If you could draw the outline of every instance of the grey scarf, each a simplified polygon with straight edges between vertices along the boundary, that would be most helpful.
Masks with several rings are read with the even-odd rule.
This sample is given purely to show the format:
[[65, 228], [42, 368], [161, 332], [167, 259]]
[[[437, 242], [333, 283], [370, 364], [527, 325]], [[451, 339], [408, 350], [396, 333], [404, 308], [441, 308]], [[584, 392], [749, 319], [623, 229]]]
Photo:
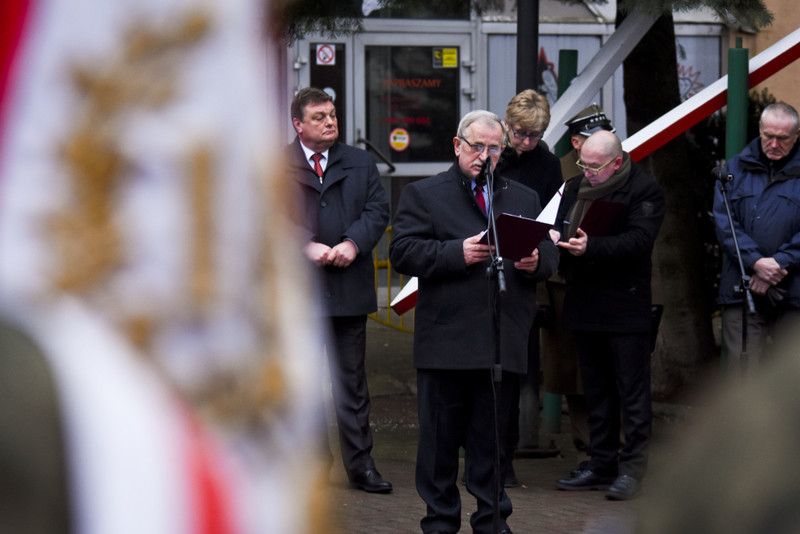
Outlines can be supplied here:
[[[577, 199], [569, 211], [566, 220], [570, 224], [566, 227], [574, 234], [593, 200], [604, 197], [620, 188], [626, 184], [630, 176], [631, 168], [631, 161], [628, 153], [623, 153], [623, 161], [621, 167], [607, 181], [593, 187], [584, 175], [580, 184]], [[567, 239], [569, 236], [562, 236], [562, 239]]]

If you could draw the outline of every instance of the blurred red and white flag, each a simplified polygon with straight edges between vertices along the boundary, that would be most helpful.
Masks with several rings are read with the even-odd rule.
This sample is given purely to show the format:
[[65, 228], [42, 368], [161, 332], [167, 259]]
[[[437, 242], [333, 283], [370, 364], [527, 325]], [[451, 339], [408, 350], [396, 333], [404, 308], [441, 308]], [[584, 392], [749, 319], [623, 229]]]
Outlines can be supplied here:
[[276, 75], [282, 45], [264, 37], [270, 3], [251, 0], [13, 0], [0, 3], [0, 315], [23, 326], [46, 351], [61, 397], [77, 534], [138, 534], [315, 532], [320, 510], [317, 457], [321, 396], [317, 325], [313, 325], [307, 276], [284, 215], [280, 166], [286, 118], [278, 116], [284, 86]]

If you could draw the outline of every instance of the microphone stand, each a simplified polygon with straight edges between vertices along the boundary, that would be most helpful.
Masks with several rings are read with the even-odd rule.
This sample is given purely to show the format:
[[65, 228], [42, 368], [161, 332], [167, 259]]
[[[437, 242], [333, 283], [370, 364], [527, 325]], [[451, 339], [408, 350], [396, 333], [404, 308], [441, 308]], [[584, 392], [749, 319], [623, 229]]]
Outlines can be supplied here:
[[718, 187], [721, 193], [727, 215], [739, 268], [740, 272], [740, 286], [736, 289], [739, 294], [743, 294], [741, 314], [742, 330], [742, 342], [740, 354], [740, 365], [747, 364], [747, 349], [748, 335], [747, 331], [748, 323], [748, 313], [755, 313], [755, 307], [750, 287], [750, 276], [746, 274], [738, 241], [736, 234], [735, 227], [727, 195], [726, 184], [733, 181], [733, 175], [729, 173], [725, 173], [720, 169], [715, 169], [714, 173], [718, 182]]
[[500, 532], [500, 524], [499, 501], [502, 489], [500, 453], [501, 447], [506, 445], [500, 443], [500, 430], [498, 425], [499, 415], [499, 406], [497, 400], [500, 396], [502, 381], [501, 348], [501, 309], [502, 299], [506, 293], [506, 284], [503, 259], [501, 254], [494, 213], [494, 172], [491, 157], [487, 157], [485, 164], [485, 176], [488, 199], [487, 214], [491, 228], [494, 250], [490, 249], [490, 265], [487, 269], [487, 278], [492, 279], [497, 279], [497, 291], [494, 295], [493, 302], [493, 314], [495, 329], [495, 361], [492, 372], [494, 399], [495, 449], [494, 462], [493, 499], [493, 532], [496, 534]]
[[495, 222], [493, 201], [494, 189], [494, 179], [493, 168], [491, 158], [487, 158], [486, 163], [486, 173], [487, 193], [489, 200], [487, 211], [487, 215], [491, 224], [492, 236], [495, 248], [493, 252], [490, 248], [491, 265], [488, 269], [487, 275], [491, 278], [497, 277], [498, 283], [498, 290], [500, 295], [505, 295], [506, 291], [506, 285], [503, 261], [500, 251], [499, 242]]

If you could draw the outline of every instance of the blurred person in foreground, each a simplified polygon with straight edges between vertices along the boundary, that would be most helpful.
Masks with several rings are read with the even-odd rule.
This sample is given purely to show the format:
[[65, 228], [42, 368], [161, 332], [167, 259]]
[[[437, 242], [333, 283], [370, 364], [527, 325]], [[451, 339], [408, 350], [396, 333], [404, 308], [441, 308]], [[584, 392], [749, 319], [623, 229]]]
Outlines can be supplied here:
[[273, 73], [285, 51], [280, 36], [264, 34], [274, 12], [263, 2], [96, 0], [52, 0], [4, 11], [3, 27], [18, 40], [0, 60], [0, 72], [13, 72], [0, 96], [0, 421], [0, 532], [35, 534], [174, 534], [280, 532], [327, 532], [330, 517], [317, 454], [322, 393], [307, 386], [319, 382], [313, 352], [320, 329], [315, 321], [297, 321], [297, 316], [311, 317], [308, 274], [289, 227], [287, 199], [264, 192], [285, 189], [286, 172], [278, 162], [282, 147], [274, 143], [281, 88]]
[[769, 358], [759, 372], [744, 383], [727, 383], [722, 390], [705, 390], [706, 395], [695, 404], [701, 410], [692, 412], [692, 418], [683, 422], [681, 434], [672, 436], [675, 447], [669, 450], [670, 462], [654, 467], [648, 490], [640, 504], [635, 531], [639, 534], [671, 534], [679, 532], [701, 532], [705, 534], [796, 534], [800, 525], [800, 481], [796, 468], [797, 444], [800, 439], [800, 387], [800, 359], [796, 358], [800, 331], [792, 317], [793, 328], [767, 349]]
[[797, 317], [800, 306], [800, 280], [794, 275], [800, 266], [800, 210], [797, 203], [800, 199], [800, 156], [798, 152], [798, 135], [800, 128], [797, 111], [785, 102], [769, 104], [762, 112], [759, 125], [759, 137], [753, 140], [736, 156], [729, 161], [724, 176], [732, 175], [732, 181], [725, 184], [736, 236], [755, 305], [755, 312], [747, 316], [747, 360], [742, 359], [742, 304], [741, 275], [727, 211], [719, 188], [715, 191], [714, 214], [717, 236], [724, 254], [720, 286], [719, 301], [722, 307], [723, 345], [730, 373], [737, 377], [749, 370], [756, 371], [769, 336], [781, 329], [787, 317]]
[[[519, 378], [527, 372], [528, 338], [537, 308], [535, 298], [536, 282], [550, 276], [556, 269], [557, 250], [547, 237], [521, 261], [502, 260], [508, 292], [498, 297], [497, 280], [486, 278], [491, 256], [489, 246], [479, 242], [488, 222], [486, 211], [491, 200], [495, 213], [509, 212], [535, 218], [541, 210], [536, 192], [496, 174], [494, 180], [494, 199], [484, 190], [483, 168], [488, 157], [495, 165], [502, 151], [503, 124], [495, 114], [478, 109], [462, 117], [453, 143], [456, 161], [446, 172], [407, 185], [401, 194], [393, 226], [390, 259], [397, 272], [420, 278], [414, 326], [414, 363], [417, 370], [418, 406], [420, 428], [416, 472], [416, 488], [428, 507], [420, 525], [425, 534], [459, 532], [461, 525], [461, 500], [457, 484], [460, 447], [464, 447], [467, 490], [477, 499], [477, 510], [469, 517], [474, 534], [492, 534], [497, 520], [500, 534], [511, 534], [506, 521], [512, 510], [511, 502], [502, 485], [502, 470], [495, 470], [495, 454], [503, 466], [508, 420]], [[499, 519], [493, 513], [495, 497], [499, 504]], [[495, 371], [498, 355], [500, 369]], [[495, 479], [500, 482], [495, 493]]]
[[288, 148], [292, 177], [299, 191], [302, 204], [301, 222], [306, 256], [319, 270], [322, 288], [321, 298], [329, 329], [330, 340], [327, 350], [343, 463], [350, 483], [353, 487], [372, 493], [392, 492], [392, 485], [379, 474], [371, 454], [373, 439], [369, 423], [370, 401], [365, 369], [366, 333], [367, 315], [378, 309], [374, 283], [374, 268], [371, 252], [383, 235], [389, 219], [389, 204], [374, 160], [367, 152], [338, 142], [338, 123], [332, 97], [320, 89], [306, 87], [297, 93], [291, 105], [291, 119], [298, 137]]
[[[551, 117], [547, 98], [528, 88], [514, 96], [507, 106], [504, 120], [507, 136], [507, 144], [498, 161], [496, 172], [505, 178], [517, 181], [537, 192], [540, 204], [544, 207], [558, 191], [563, 182], [558, 159], [540, 139], [548, 126]], [[513, 404], [514, 410], [510, 417], [507, 450], [506, 476], [505, 481], [506, 487], [515, 487], [519, 485], [512, 461], [516, 448], [522, 453], [533, 453], [539, 448], [538, 435], [540, 381], [539, 320], [532, 327], [528, 342], [528, 372], [521, 380], [519, 390], [516, 394], [518, 398]]]
[[[560, 270], [567, 284], [564, 306], [564, 326], [574, 334], [588, 410], [591, 457], [586, 467], [569, 478], [557, 480], [556, 486], [563, 490], [606, 490], [606, 497], [613, 500], [628, 500], [638, 495], [647, 466], [652, 419], [650, 383], [651, 321], [651, 253], [665, 213], [665, 200], [660, 186], [624, 152], [617, 135], [601, 129], [589, 137], [581, 148], [581, 165], [584, 170], [584, 179], [570, 181], [556, 221], [564, 221], [557, 235], [561, 254]], [[620, 209], [608, 230], [598, 235], [588, 235], [581, 226], [584, 215], [596, 200], [617, 202]], [[620, 426], [624, 432], [625, 442], [620, 451]]]

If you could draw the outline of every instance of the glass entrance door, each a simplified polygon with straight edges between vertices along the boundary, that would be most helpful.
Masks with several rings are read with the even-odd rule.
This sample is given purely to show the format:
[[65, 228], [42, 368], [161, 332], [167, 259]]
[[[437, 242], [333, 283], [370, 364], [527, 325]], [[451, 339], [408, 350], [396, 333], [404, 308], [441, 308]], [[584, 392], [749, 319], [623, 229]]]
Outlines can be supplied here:
[[445, 169], [453, 160], [453, 139], [461, 115], [470, 109], [472, 89], [472, 71], [467, 66], [472, 65], [470, 34], [453, 34], [435, 35], [417, 33], [413, 34], [368, 34], [357, 37], [354, 44], [354, 92], [355, 96], [354, 125], [357, 137], [367, 142], [396, 168], [395, 174], [406, 176], [418, 176], [431, 175]]
[[460, 21], [391, 20], [387, 21], [372, 21], [362, 34], [337, 38], [311, 37], [295, 43], [292, 60], [296, 76], [294, 90], [307, 86], [319, 87], [333, 96], [339, 119], [340, 141], [372, 151], [376, 156], [382, 173], [394, 176], [415, 177], [431, 175], [440, 172], [453, 161], [453, 140], [460, 117], [475, 106], [473, 83], [476, 76], [470, 22]]

